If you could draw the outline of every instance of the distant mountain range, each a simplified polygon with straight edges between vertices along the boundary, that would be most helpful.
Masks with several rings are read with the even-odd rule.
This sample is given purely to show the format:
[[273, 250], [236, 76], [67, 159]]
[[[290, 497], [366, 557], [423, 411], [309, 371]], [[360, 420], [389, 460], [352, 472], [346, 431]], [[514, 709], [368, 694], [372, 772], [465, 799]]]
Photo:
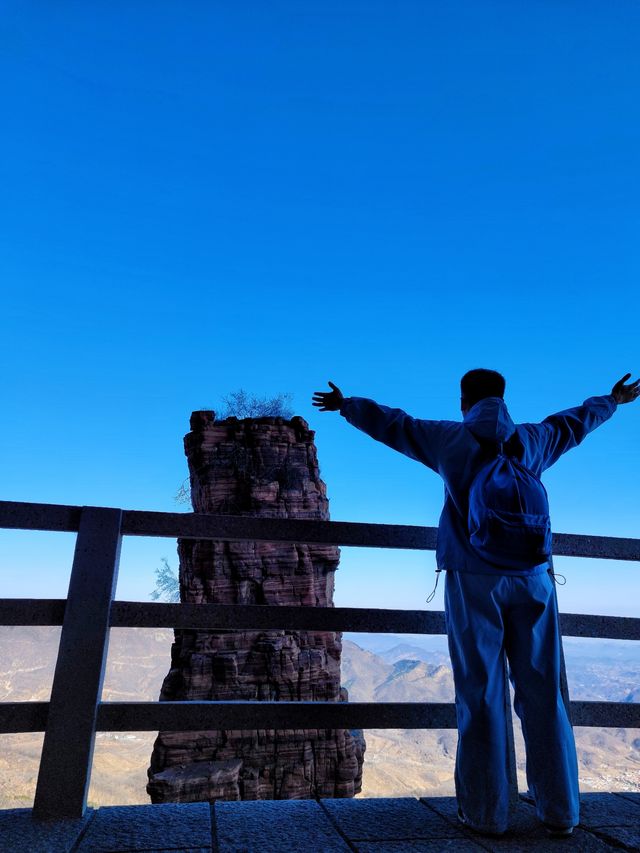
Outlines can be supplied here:
[[[352, 701], [454, 701], [452, 675], [444, 637], [405, 637], [388, 635], [348, 634], [343, 638], [342, 679]], [[456, 744], [456, 731], [367, 730], [363, 796], [452, 795]], [[108, 701], [157, 700], [163, 679], [169, 670], [172, 630], [114, 629], [111, 634], [109, 656], [103, 697]], [[568, 639], [564, 642], [572, 698], [640, 702], [640, 655], [632, 643]], [[3, 651], [0, 666], [0, 701], [48, 700], [55, 663], [60, 628], [4, 627], [0, 629], [0, 646]], [[121, 804], [149, 802], [145, 790], [147, 768], [155, 733], [98, 733], [89, 800], [95, 804]], [[576, 734], [583, 790], [640, 790], [640, 738], [636, 730], [577, 728]], [[0, 808], [26, 806], [33, 800], [42, 735], [0, 735]], [[521, 789], [525, 788], [522, 738], [516, 725], [516, 741]]]

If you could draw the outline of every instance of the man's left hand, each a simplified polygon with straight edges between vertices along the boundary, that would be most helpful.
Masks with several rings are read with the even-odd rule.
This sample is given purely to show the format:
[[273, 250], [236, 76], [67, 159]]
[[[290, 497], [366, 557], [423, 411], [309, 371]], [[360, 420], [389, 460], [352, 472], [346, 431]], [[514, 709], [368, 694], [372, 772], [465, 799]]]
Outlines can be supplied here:
[[640, 379], [627, 385], [624, 383], [631, 377], [631, 373], [626, 373], [614, 386], [611, 393], [618, 405], [635, 401], [640, 395]]

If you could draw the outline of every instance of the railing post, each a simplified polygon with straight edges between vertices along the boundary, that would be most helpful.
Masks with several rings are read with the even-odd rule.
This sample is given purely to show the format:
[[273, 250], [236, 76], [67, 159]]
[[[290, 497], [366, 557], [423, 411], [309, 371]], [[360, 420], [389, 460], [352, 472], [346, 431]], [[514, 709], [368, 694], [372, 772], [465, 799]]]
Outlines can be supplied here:
[[53, 684], [37, 784], [33, 813], [37, 819], [78, 818], [85, 813], [95, 737], [96, 718], [101, 695], [108, 647], [110, 610], [116, 585], [121, 541], [121, 509], [84, 507], [81, 515]]

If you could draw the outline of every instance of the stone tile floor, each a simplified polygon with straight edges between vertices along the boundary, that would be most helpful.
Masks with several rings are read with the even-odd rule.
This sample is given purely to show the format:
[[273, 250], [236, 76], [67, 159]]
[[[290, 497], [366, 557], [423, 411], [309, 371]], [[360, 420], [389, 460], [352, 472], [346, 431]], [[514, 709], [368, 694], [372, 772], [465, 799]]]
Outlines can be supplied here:
[[534, 807], [521, 799], [509, 832], [499, 839], [483, 837], [461, 828], [457, 822], [455, 798], [434, 798], [364, 799], [233, 802], [106, 807], [88, 811], [83, 819], [40, 823], [32, 820], [30, 809], [0, 811], [0, 853], [170, 853], [382, 853], [479, 853], [483, 851], [579, 851], [583, 853], [614, 851], [640, 851], [640, 793], [606, 793], [582, 795], [581, 823], [569, 839], [549, 839], [535, 817]]

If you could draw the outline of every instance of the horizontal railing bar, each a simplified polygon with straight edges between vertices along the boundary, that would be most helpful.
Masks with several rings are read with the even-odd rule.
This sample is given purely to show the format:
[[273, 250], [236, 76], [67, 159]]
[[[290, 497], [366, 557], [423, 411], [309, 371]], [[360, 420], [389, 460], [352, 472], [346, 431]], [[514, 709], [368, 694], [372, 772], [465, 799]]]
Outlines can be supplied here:
[[279, 541], [301, 543], [316, 543], [349, 546], [428, 550], [435, 550], [437, 528], [406, 525], [379, 524], [301, 519], [248, 517], [189, 513], [168, 513], [133, 511], [123, 511], [123, 534], [131, 535], [223, 540], [232, 541]]
[[617, 702], [571, 701], [571, 718], [573, 726], [624, 728], [640, 728], [640, 703]]
[[49, 531], [55, 531], [78, 532], [82, 507], [63, 505], [23, 502], [0, 501], [0, 528]]
[[[422, 526], [323, 521], [310, 519], [274, 519], [191, 513], [171, 513], [147, 511], [125, 510], [123, 514], [122, 534], [153, 537], [212, 539], [235, 541], [280, 541], [427, 550], [435, 550], [436, 529]], [[52, 531], [78, 531], [81, 508], [61, 505], [0, 501], [0, 528]]]
[[273, 702], [193, 702], [106, 702], [99, 705], [97, 730], [112, 731], [143, 731], [166, 730], [182, 731], [228, 729], [266, 729], [369, 728], [410, 728], [423, 729], [456, 727], [455, 704], [448, 703]]
[[[124, 510], [122, 535], [177, 538], [213, 539], [233, 541], [283, 541], [301, 543], [318, 543], [348, 546], [427, 550], [435, 550], [438, 528], [409, 525], [377, 524], [306, 519], [272, 519], [252, 517], [188, 513], [170, 513], [132, 510]], [[50, 504], [0, 501], [0, 527], [30, 530], [78, 531], [81, 507]], [[640, 561], [640, 539], [556, 533], [554, 537], [554, 555], [563, 556]]]
[[[247, 702], [106, 702], [99, 705], [97, 731], [204, 731], [220, 729], [246, 729], [377, 728], [422, 729], [456, 728], [455, 704], [451, 703], [409, 703]], [[573, 701], [571, 707], [573, 725], [588, 727], [640, 728], [640, 703]], [[48, 702], [0, 703], [0, 733], [18, 733], [43, 731], [46, 725]]]
[[62, 625], [66, 606], [66, 599], [0, 599], [0, 626], [47, 626]]
[[[455, 704], [450, 703], [387, 703], [273, 702], [231, 702], [136, 702], [100, 703], [96, 731], [153, 731], [166, 730], [183, 731], [224, 729], [385, 728], [456, 728]], [[0, 733], [18, 733], [44, 731], [49, 702], [0, 703]]]
[[11, 733], [41, 732], [45, 731], [49, 707], [49, 701], [35, 701], [31, 702], [0, 702], [0, 734]]
[[[174, 628], [189, 630], [293, 630], [440, 635], [446, 632], [443, 611], [401, 610], [366, 608], [333, 608], [263, 605], [174, 604], [143, 602], [114, 601], [111, 612], [111, 627]], [[560, 613], [560, 625], [563, 636], [623, 640], [640, 640], [640, 618], [581, 614]], [[62, 625], [66, 599], [0, 599], [0, 626]]]
[[557, 556], [578, 557], [593, 559], [607, 559], [625, 561], [640, 561], [640, 539], [632, 538], [553, 533], [553, 554]]
[[444, 612], [440, 611], [402, 610], [339, 607], [334, 608], [297, 606], [139, 603], [122, 601], [116, 601], [112, 604], [111, 627], [169, 627], [199, 630], [253, 630], [351, 631], [377, 633], [445, 634]]
[[[205, 539], [286, 541], [368, 547], [383, 547], [403, 549], [436, 550], [437, 528], [417, 526], [295, 519], [274, 519], [215, 515], [124, 511], [123, 516], [123, 533], [128, 535], [165, 536]], [[561, 556], [575, 556], [640, 561], [640, 539], [588, 536], [572, 534], [554, 534], [554, 554]]]
[[629, 617], [577, 614], [561, 613], [559, 617], [562, 636], [569, 637], [596, 638], [622, 640], [640, 640], [640, 618]]

